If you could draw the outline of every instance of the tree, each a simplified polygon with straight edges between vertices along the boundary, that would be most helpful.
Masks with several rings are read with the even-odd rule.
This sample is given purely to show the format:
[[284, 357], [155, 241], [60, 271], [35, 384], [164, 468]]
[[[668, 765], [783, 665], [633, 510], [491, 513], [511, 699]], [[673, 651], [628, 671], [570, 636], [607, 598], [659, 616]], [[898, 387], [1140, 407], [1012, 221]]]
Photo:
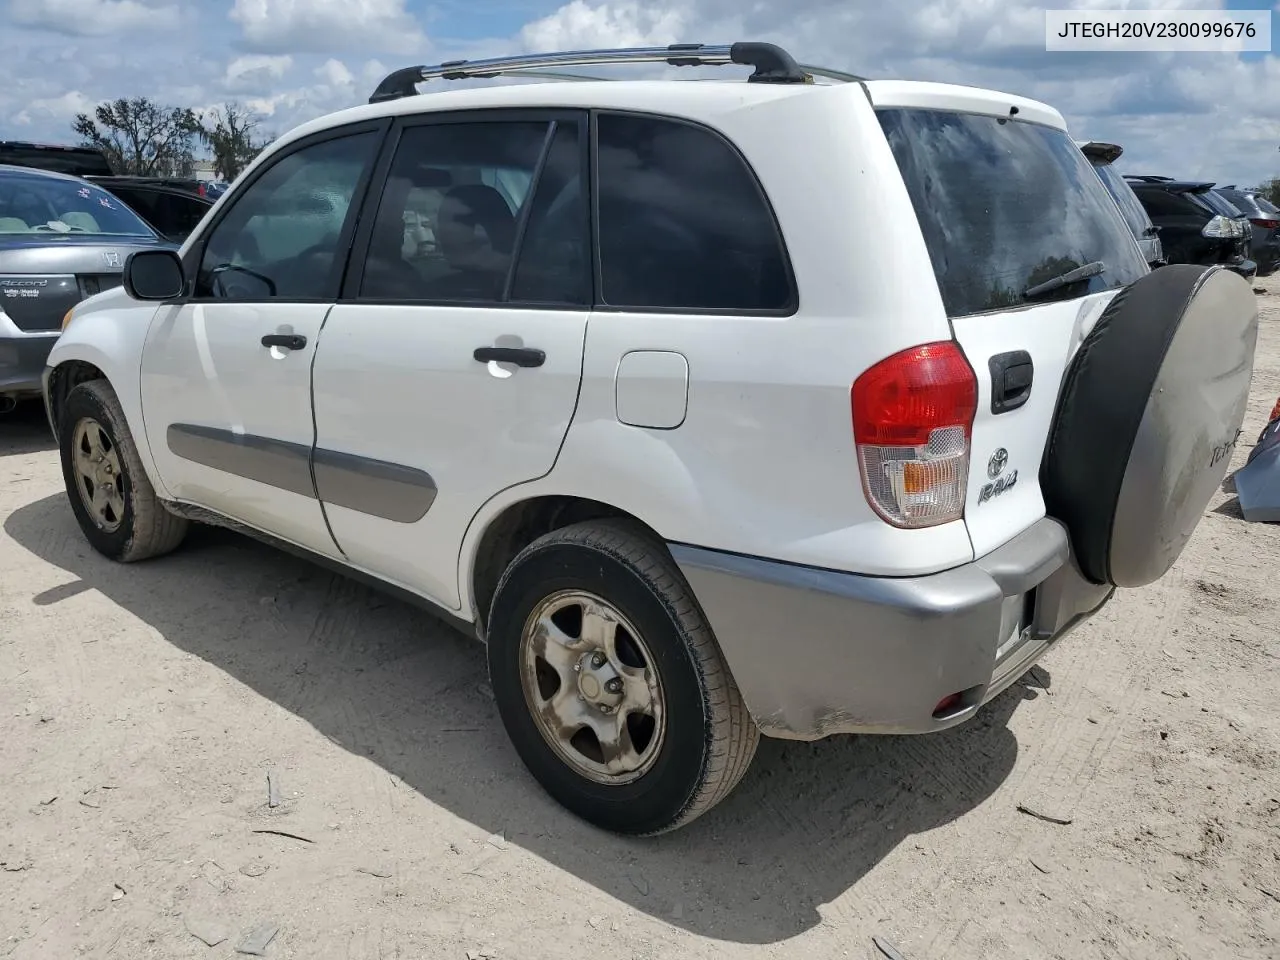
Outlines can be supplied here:
[[216, 108], [201, 118], [200, 138], [211, 151], [216, 175], [223, 180], [232, 181], [247, 167], [270, 140], [268, 136], [258, 137], [261, 118], [248, 109], [236, 103], [226, 103], [222, 107]]
[[72, 124], [73, 131], [82, 138], [83, 145], [100, 147], [117, 173], [149, 176], [177, 176], [190, 174], [194, 162], [193, 143], [202, 130], [198, 117], [190, 109], [164, 106], [144, 97], [103, 102], [96, 107], [93, 116], [79, 113]]

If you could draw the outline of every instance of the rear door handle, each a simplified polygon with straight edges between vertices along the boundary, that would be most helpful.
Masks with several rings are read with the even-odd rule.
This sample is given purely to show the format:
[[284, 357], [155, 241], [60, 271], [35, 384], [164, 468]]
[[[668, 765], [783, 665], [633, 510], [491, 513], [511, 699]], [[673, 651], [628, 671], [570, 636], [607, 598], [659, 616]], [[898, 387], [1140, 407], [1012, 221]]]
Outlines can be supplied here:
[[1033, 358], [1026, 350], [1020, 350], [995, 355], [988, 360], [991, 379], [991, 414], [999, 414], [1018, 409], [1026, 403], [1031, 394], [1034, 372]]
[[295, 334], [267, 334], [260, 339], [263, 347], [279, 347], [290, 350], [301, 350], [306, 346], [307, 340], [306, 336]]
[[497, 362], [511, 363], [521, 367], [531, 368], [542, 366], [546, 358], [545, 352], [539, 349], [530, 348], [494, 347], [477, 347], [472, 355], [475, 360], [482, 363]]

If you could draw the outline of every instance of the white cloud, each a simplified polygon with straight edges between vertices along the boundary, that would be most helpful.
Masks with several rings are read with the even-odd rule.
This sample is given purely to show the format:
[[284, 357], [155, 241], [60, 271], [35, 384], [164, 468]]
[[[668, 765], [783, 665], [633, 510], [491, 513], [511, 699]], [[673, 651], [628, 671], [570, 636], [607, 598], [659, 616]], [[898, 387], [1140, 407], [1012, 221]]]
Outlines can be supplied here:
[[405, 0], [236, 0], [228, 17], [240, 27], [245, 42], [255, 50], [270, 52], [323, 52], [365, 49], [405, 54], [425, 50], [427, 40], [415, 18], [406, 11]]
[[340, 60], [330, 59], [315, 70], [315, 74], [331, 87], [339, 87], [352, 86], [354, 82], [354, 77], [348, 68]]
[[539, 52], [544, 51], [665, 45], [680, 42], [687, 26], [683, 7], [662, 8], [627, 0], [627, 2], [592, 5], [582, 0], [574, 0], [549, 16], [526, 25], [521, 32], [521, 40], [528, 49]]
[[129, 31], [173, 29], [178, 25], [180, 18], [179, 6], [171, 0], [11, 0], [8, 13], [13, 22], [20, 25], [75, 36], [98, 36]]

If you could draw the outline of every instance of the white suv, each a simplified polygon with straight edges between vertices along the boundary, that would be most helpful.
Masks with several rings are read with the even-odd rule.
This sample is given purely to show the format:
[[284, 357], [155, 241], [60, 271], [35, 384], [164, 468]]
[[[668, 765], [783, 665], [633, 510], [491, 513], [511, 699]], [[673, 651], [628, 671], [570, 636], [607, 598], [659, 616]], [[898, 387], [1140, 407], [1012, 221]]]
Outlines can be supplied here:
[[[73, 511], [93, 547], [114, 560], [136, 561], [177, 548], [190, 520], [230, 525], [383, 584], [465, 624], [486, 642], [493, 696], [519, 755], [543, 787], [574, 812], [611, 830], [645, 835], [685, 824], [725, 797], [746, 771], [761, 735], [808, 740], [839, 733], [930, 733], [968, 719], [1115, 590], [1156, 580], [1177, 558], [1224, 473], [1248, 398], [1257, 320], [1250, 286], [1218, 268], [1177, 266], [1150, 273], [1117, 208], [1051, 107], [967, 86], [862, 79], [798, 64], [777, 46], [747, 43], [562, 54], [396, 71], [365, 105], [303, 124], [265, 151], [208, 214], [179, 253], [133, 253], [121, 288], [76, 306], [50, 358], [44, 386]], [[676, 66], [738, 63], [756, 68], [748, 81], [522, 83], [417, 95], [414, 83], [598, 63], [664, 61]]]

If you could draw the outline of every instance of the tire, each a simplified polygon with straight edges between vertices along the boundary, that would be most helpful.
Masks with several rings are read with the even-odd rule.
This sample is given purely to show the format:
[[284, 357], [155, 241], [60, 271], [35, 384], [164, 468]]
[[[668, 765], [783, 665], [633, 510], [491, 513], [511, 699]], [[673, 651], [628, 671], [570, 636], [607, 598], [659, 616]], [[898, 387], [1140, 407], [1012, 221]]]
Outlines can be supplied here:
[[[117, 396], [106, 380], [94, 380], [76, 386], [65, 399], [59, 420], [59, 444], [66, 491], [78, 523], [94, 550], [119, 562], [134, 562], [169, 553], [182, 543], [189, 522], [167, 511], [158, 499], [140, 459]], [[104, 513], [94, 513], [88, 482], [76, 453], [78, 446], [83, 452], [93, 447], [93, 431], [100, 431], [97, 448], [106, 455], [98, 464], [98, 478], [115, 489], [108, 497]]]
[[[712, 808], [727, 796], [746, 773], [760, 738], [697, 602], [663, 545], [632, 524], [611, 520], [579, 523], [550, 533], [529, 545], [509, 564], [498, 585], [488, 621], [487, 648], [491, 685], [503, 723], [523, 763], [547, 792], [576, 815], [600, 827], [623, 834], [652, 835], [681, 827]], [[610, 771], [591, 758], [593, 740], [604, 758], [603, 739], [588, 732], [624, 714], [635, 755]], [[650, 695], [648, 712], [620, 707], [610, 716], [599, 718], [595, 702], [574, 695], [585, 690], [608, 698], [606, 677], [626, 672], [625, 698], [632, 705]], [[610, 650], [610, 643], [592, 644], [592, 629], [583, 630], [591, 601], [606, 604], [618, 638], [600, 666], [591, 656], [593, 649]], [[529, 628], [539, 613], [553, 610], [573, 648], [546, 645], [546, 658], [533, 656], [539, 631]], [[556, 719], [554, 735], [538, 704], [563, 689], [568, 710], [590, 716], [589, 724]], [[558, 670], [548, 663], [567, 657], [584, 669], [573, 673], [562, 661]], [[636, 682], [638, 664], [643, 667], [644, 690]]]
[[1145, 275], [1115, 296], [1085, 339], [1067, 371], [1040, 475], [1047, 513], [1067, 526], [1077, 566], [1092, 583], [1135, 588], [1158, 580], [1176, 562], [1227, 471], [1246, 411], [1257, 336], [1257, 302], [1247, 281], [1221, 268], [1175, 263]]

